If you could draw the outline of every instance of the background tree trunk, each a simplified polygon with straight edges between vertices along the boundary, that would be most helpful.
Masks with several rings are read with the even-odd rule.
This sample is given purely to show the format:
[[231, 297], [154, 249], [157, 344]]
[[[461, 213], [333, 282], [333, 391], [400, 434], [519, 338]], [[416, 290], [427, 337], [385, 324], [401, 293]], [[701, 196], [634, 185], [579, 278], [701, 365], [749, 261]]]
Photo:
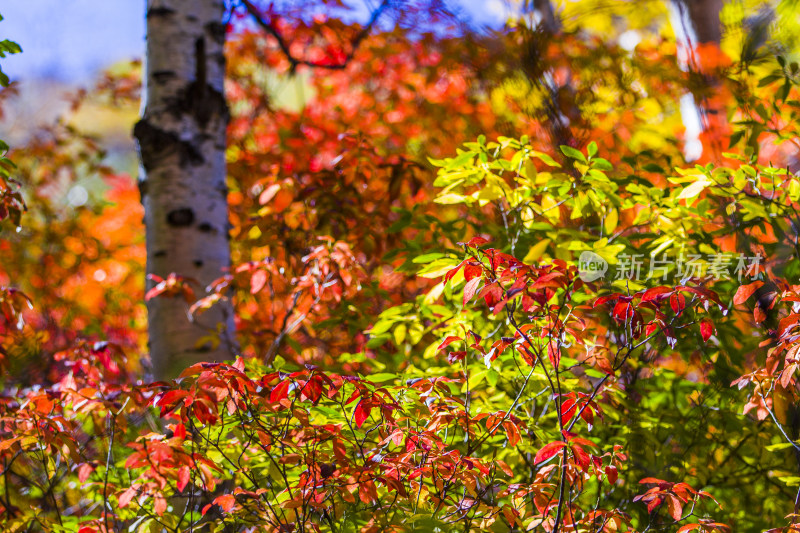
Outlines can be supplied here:
[[[698, 74], [696, 81], [691, 84], [689, 88], [691, 95], [687, 94], [681, 103], [682, 114], [686, 131], [686, 145], [685, 154], [688, 160], [698, 159], [704, 150], [699, 138], [700, 134], [713, 128], [722, 128], [726, 122], [724, 109], [714, 103], [714, 93], [718, 90], [720, 83], [718, 79], [704, 71], [700, 54], [711, 52], [701, 46], [712, 44], [718, 48], [721, 42], [722, 30], [720, 15], [723, 5], [723, 0], [672, 0], [673, 14], [673, 27], [678, 43], [684, 47], [685, 57], [679, 56], [682, 69]], [[726, 147], [716, 147], [717, 152]]]
[[[166, 278], [171, 272], [197, 281], [190, 284], [199, 298], [208, 284], [230, 266], [225, 154], [228, 114], [223, 91], [225, 64], [223, 49], [225, 34], [223, 0], [147, 0], [146, 84], [142, 117], [134, 129], [141, 157], [140, 184], [146, 227], [147, 273]], [[219, 360], [232, 357], [233, 313], [229, 302], [222, 302], [192, 321], [188, 318], [186, 301], [181, 298], [160, 296], [147, 301], [149, 321], [149, 344], [154, 376], [158, 379], [174, 377], [185, 367], [198, 361]], [[215, 334], [220, 324], [224, 327], [219, 345], [202, 338]], [[148, 289], [155, 284], [147, 280]]]
[[719, 45], [721, 41], [722, 31], [720, 15], [723, 5], [723, 0], [677, 0], [675, 4], [686, 27], [688, 45], [695, 49], [699, 44], [715, 43]]

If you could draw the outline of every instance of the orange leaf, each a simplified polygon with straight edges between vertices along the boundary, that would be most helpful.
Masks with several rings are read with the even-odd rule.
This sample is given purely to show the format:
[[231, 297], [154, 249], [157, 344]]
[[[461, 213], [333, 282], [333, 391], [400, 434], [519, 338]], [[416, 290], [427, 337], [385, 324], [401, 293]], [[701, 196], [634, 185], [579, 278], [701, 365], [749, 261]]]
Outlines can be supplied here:
[[229, 513], [233, 508], [236, 502], [235, 497], [231, 494], [224, 494], [226, 495], [219, 496], [212, 502], [218, 505], [224, 512]]
[[764, 282], [759, 280], [747, 285], [743, 285], [739, 287], [733, 299], [734, 305], [738, 305], [744, 302], [751, 297], [754, 292], [764, 284]]

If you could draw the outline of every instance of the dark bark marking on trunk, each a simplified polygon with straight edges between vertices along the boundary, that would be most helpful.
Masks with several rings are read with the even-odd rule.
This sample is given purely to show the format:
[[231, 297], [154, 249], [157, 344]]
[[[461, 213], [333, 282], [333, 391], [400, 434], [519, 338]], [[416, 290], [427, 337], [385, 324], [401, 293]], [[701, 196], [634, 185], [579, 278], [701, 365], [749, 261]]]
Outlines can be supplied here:
[[181, 167], [185, 167], [190, 164], [195, 165], [202, 165], [205, 160], [202, 154], [190, 143], [179, 139], [176, 134], [165, 131], [150, 124], [146, 119], [137, 122], [132, 133], [138, 142], [142, 163], [146, 171], [150, 172], [161, 158], [175, 153], [179, 154]]
[[204, 264], [205, 263], [201, 260], [197, 259], [193, 261], [194, 266], [197, 268], [201, 268]]
[[180, 208], [170, 211], [167, 215], [167, 222], [170, 226], [179, 227], [189, 226], [194, 223], [195, 217], [193, 210], [189, 208]]
[[148, 10], [146, 16], [147, 18], [161, 16], [168, 16], [174, 14], [176, 10], [166, 7], [153, 7]]
[[205, 40], [202, 36], [195, 40], [195, 82], [198, 86], [199, 89], [204, 90], [207, 84], [207, 74], [206, 59]]
[[205, 128], [214, 117], [221, 117], [226, 123], [228, 119], [228, 109], [223, 94], [208, 83], [208, 77], [206, 45], [204, 37], [199, 37], [195, 42], [195, 79], [170, 107], [174, 107], [175, 112], [180, 116], [187, 115], [193, 117], [197, 124]]
[[214, 116], [221, 117], [226, 123], [228, 119], [228, 111], [223, 95], [208, 84], [200, 84], [195, 81], [187, 89], [185, 93], [180, 100], [180, 107], [183, 112], [194, 118], [197, 123], [204, 128]]
[[226, 35], [226, 25], [221, 22], [216, 21], [208, 23], [204, 26], [206, 31], [213, 41], [219, 44], [224, 44]]
[[163, 70], [161, 71], [156, 71], [151, 74], [153, 81], [158, 84], [162, 84], [166, 82], [176, 78], [177, 76], [175, 72], [170, 70]]
[[165, 250], [160, 250], [153, 253], [154, 257], [164, 257], [167, 255], [167, 251]]
[[202, 223], [198, 225], [198, 230], [205, 233], [209, 233], [213, 231], [213, 227], [210, 223], [206, 222]]

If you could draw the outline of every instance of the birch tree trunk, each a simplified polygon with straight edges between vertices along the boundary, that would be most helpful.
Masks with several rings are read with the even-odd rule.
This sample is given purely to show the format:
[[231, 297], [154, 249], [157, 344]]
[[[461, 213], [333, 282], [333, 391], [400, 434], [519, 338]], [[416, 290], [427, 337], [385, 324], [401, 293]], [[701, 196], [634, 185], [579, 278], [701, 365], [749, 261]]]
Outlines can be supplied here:
[[[195, 280], [191, 286], [199, 298], [208, 284], [230, 266], [225, 154], [228, 114], [223, 91], [225, 64], [223, 49], [225, 34], [223, 0], [147, 0], [147, 34], [146, 75], [142, 118], [133, 129], [140, 155], [140, 186], [146, 226], [147, 273], [166, 278], [171, 272]], [[186, 301], [181, 298], [160, 296], [147, 301], [149, 344], [154, 377], [160, 379], [175, 377], [188, 365], [200, 362], [232, 358], [233, 315], [229, 301], [219, 303], [193, 321], [188, 317]], [[214, 336], [219, 328], [222, 333], [220, 343], [208, 342], [209, 335]], [[148, 290], [155, 283], [148, 279]]]

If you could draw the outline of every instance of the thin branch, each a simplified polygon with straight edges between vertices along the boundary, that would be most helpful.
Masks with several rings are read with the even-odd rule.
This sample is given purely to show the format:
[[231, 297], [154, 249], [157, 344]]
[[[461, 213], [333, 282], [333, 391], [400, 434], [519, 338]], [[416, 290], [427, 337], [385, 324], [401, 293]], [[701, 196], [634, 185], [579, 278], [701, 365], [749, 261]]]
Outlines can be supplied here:
[[342, 61], [335, 63], [324, 63], [295, 57], [291, 52], [289, 43], [271, 21], [265, 19], [254, 4], [249, 0], [240, 0], [242, 4], [255, 21], [257, 25], [273, 37], [277, 42], [280, 49], [290, 63], [290, 71], [294, 72], [298, 66], [305, 66], [333, 70], [341, 70], [345, 69], [355, 54], [363, 40], [367, 37], [385, 9], [389, 7], [391, 0], [384, 0], [372, 14], [368, 22], [350, 43], [350, 50]]

